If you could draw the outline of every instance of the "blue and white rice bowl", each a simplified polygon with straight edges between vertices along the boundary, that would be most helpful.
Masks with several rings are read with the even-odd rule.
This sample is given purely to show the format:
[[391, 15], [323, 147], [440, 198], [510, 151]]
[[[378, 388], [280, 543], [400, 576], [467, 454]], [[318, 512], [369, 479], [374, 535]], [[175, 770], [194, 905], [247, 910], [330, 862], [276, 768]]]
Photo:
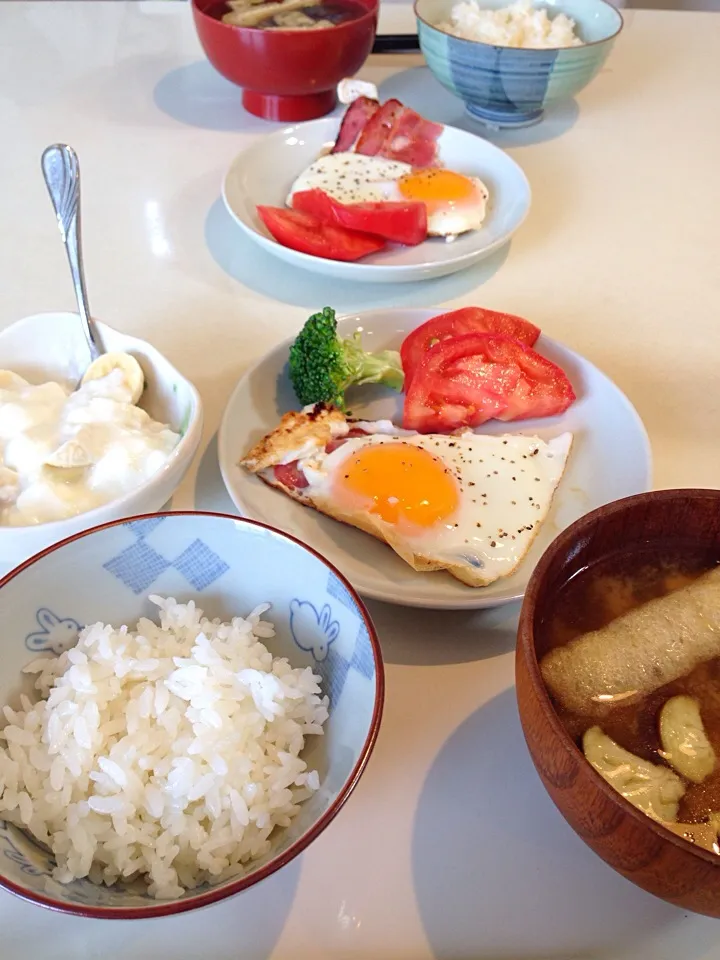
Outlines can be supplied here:
[[[509, 47], [460, 38], [437, 28], [438, 24], [448, 22], [456, 0], [416, 0], [414, 7], [421, 49], [430, 70], [440, 83], [463, 101], [469, 114], [491, 126], [502, 127], [522, 127], [538, 122], [547, 107], [572, 98], [589, 83], [601, 69], [623, 27], [623, 19], [618, 10], [605, 0], [546, 0], [534, 4], [535, 8], [547, 10], [550, 19], [562, 12], [574, 20], [582, 45], [547, 49]], [[513, 0], [479, 0], [481, 8], [490, 10], [506, 8]]]
[[293, 668], [310, 667], [321, 679], [321, 694], [329, 698], [323, 736], [307, 736], [301, 758], [319, 775], [319, 783], [287, 827], [276, 827], [269, 839], [270, 849], [231, 876], [206, 880], [173, 900], [156, 900], [142, 879], [105, 886], [84, 878], [65, 883], [54, 877], [55, 858], [23, 830], [0, 819], [0, 885], [25, 899], [60, 911], [97, 918], [134, 919], [183, 912], [213, 903], [250, 887], [289, 862], [311, 843], [337, 814], [361, 776], [377, 738], [384, 696], [384, 674], [378, 640], [366, 609], [346, 580], [318, 554], [295, 539], [256, 522], [218, 514], [166, 513], [113, 522], [65, 540], [28, 561], [0, 582], [0, 615], [3, 625], [3, 669], [0, 681], [0, 704], [18, 708], [21, 692], [30, 693], [34, 677], [22, 676], [23, 667], [39, 657], [53, 657], [74, 646], [82, 626], [99, 622], [133, 628], [142, 616], [158, 622], [159, 609], [149, 598], [156, 595], [186, 603], [191, 600], [211, 618], [247, 617], [259, 604], [271, 604], [263, 617], [275, 625], [274, 636], [262, 640], [273, 657], [285, 657]]

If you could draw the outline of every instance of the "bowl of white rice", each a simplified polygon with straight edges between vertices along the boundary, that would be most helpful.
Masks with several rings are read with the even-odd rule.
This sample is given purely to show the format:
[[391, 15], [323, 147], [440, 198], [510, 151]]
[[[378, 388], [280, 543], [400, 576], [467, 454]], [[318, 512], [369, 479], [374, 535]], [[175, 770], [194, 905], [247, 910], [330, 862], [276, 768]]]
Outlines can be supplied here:
[[363, 773], [377, 737], [383, 705], [384, 675], [378, 640], [366, 609], [345, 578], [322, 557], [292, 537], [250, 520], [209, 513], [166, 513], [113, 522], [67, 539], [32, 559], [0, 581], [3, 668], [0, 687], [0, 885], [29, 901], [68, 913], [95, 918], [137, 919], [189, 911], [239, 893], [281, 868], [308, 846], [337, 814]]
[[420, 46], [430, 70], [439, 82], [462, 100], [471, 116], [493, 127], [520, 127], [539, 122], [548, 106], [572, 98], [589, 83], [601, 68], [623, 26], [622, 16], [614, 6], [604, 0], [517, 0], [509, 4], [504, 0], [415, 0], [415, 8]]

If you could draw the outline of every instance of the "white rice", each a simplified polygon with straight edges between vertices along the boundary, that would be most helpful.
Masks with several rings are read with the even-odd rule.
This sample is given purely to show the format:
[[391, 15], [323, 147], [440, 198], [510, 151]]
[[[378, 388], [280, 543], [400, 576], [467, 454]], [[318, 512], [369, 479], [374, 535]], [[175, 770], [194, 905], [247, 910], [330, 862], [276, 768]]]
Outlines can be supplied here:
[[329, 699], [320, 695], [319, 679], [309, 668], [293, 669], [286, 659], [274, 658], [260, 640], [274, 636], [272, 624], [260, 618], [270, 605], [259, 606], [246, 618], [225, 623], [207, 620], [195, 605], [151, 596], [160, 609], [160, 626], [142, 618], [134, 631], [97, 623], [83, 629], [76, 646], [56, 658], [38, 660], [27, 666], [43, 699], [34, 705], [24, 696], [19, 711], [4, 707], [6, 723], [0, 739], [0, 814], [52, 849], [58, 864], [53, 877], [63, 883], [84, 877], [109, 885], [120, 879], [141, 876], [147, 880], [149, 894], [159, 899], [172, 899], [206, 881], [218, 881], [242, 872], [242, 865], [268, 852], [274, 827], [287, 827], [299, 811], [299, 804], [319, 788], [319, 776], [299, 757], [307, 735], [322, 735]]
[[464, 39], [501, 46], [531, 48], [556, 48], [582, 45], [582, 40], [575, 34], [575, 21], [561, 13], [550, 19], [546, 10], [534, 6], [531, 0], [519, 0], [507, 7], [494, 10], [482, 8], [477, 0], [462, 0], [452, 7], [449, 22], [438, 24], [438, 29]]

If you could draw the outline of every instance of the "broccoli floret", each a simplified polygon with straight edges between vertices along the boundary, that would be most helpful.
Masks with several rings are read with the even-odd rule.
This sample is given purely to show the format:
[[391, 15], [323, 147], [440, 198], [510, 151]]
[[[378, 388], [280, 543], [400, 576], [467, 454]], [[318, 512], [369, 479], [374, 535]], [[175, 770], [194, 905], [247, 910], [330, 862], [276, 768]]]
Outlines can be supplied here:
[[365, 352], [362, 347], [360, 332], [342, 340], [338, 338], [335, 310], [327, 307], [309, 318], [289, 350], [289, 376], [298, 399], [304, 405], [323, 403], [345, 410], [345, 392], [352, 384], [381, 383], [397, 391], [402, 390], [404, 378], [399, 352], [387, 350], [376, 353]]

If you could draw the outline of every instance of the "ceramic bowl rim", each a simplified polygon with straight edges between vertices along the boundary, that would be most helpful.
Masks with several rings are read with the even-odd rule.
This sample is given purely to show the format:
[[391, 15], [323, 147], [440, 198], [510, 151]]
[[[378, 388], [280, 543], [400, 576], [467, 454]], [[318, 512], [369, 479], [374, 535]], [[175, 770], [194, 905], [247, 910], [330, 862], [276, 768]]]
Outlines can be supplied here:
[[573, 543], [583, 538], [594, 525], [639, 504], [651, 502], [661, 503], [686, 499], [713, 499], [720, 507], [720, 489], [704, 488], [671, 488], [642, 493], [620, 499], [599, 507], [580, 518], [559, 534], [547, 549], [533, 571], [525, 593], [518, 623], [518, 641], [517, 654], [524, 658], [531, 684], [545, 718], [552, 729], [558, 746], [575, 761], [585, 765], [586, 771], [604, 797], [617, 806], [639, 826], [654, 833], [660, 840], [671, 844], [683, 852], [692, 854], [716, 869], [720, 869], [720, 856], [694, 844], [667, 829], [637, 808], [609, 785], [591, 765], [567, 732], [553, 706], [541, 675], [536, 649], [535, 617], [548, 568], [559, 554], [566, 553]]
[[[608, 7], [617, 15], [618, 25], [615, 32], [604, 38], [572, 47], [563, 46], [542, 48], [512, 47], [506, 45], [494, 44], [455, 36], [439, 28], [436, 24], [432, 24], [418, 13], [418, 9], [423, 0], [414, 0], [413, 9], [416, 19], [426, 27], [435, 32], [452, 38], [457, 41], [476, 47], [482, 47], [496, 51], [500, 50], [511, 50], [534, 55], [565, 51], [580, 50], [604, 44], [615, 40], [623, 30], [625, 23], [624, 18], [620, 10], [607, 0], [592, 0], [601, 6]], [[196, 0], [191, 0], [195, 5]], [[537, 5], [537, 0], [532, 1]]]
[[[212, 16], [198, 6], [200, 0], [191, 0], [191, 6], [194, 14], [224, 29], [245, 35], [249, 31], [257, 32], [258, 28], [226, 23]], [[346, 28], [353, 27], [362, 23], [369, 17], [377, 18], [379, 12], [380, 0], [372, 0], [372, 4], [363, 15], [343, 23], [333, 25], [328, 31], [313, 31], [313, 33], [328, 33], [333, 37], [337, 36], [337, 30], [348, 32]], [[302, 36], [307, 33], [307, 29], [297, 28], [280, 28], [272, 30], [273, 35], [295, 37], [299, 32]]]
[[319, 837], [340, 811], [359, 782], [376, 744], [384, 708], [385, 682], [384, 662], [377, 633], [367, 608], [355, 589], [340, 571], [320, 553], [294, 536], [264, 523], [247, 518], [214, 511], [179, 510], [145, 514], [109, 521], [68, 537], [40, 551], [16, 567], [0, 580], [0, 589], [35, 563], [71, 543], [104, 530], [137, 521], [178, 516], [221, 519], [252, 528], [266, 530], [286, 540], [318, 560], [339, 579], [354, 601], [367, 630], [372, 650], [375, 670], [375, 689], [373, 710], [368, 731], [358, 757], [337, 796], [315, 823], [283, 852], [252, 873], [193, 897], [177, 900], [156, 902], [147, 906], [118, 907], [94, 906], [63, 901], [33, 892], [0, 874], [0, 886], [22, 899], [61, 913], [96, 919], [132, 920], [177, 915], [195, 910], [222, 901], [256, 885], [287, 865]]
[[[21, 538], [24, 531], [49, 531], [50, 535], [60, 536], [63, 526], [80, 518], [87, 518], [92, 526], [87, 529], [94, 529], [101, 525], [92, 523], [103, 511], [123, 509], [139, 496], [143, 496], [153, 489], [166, 475], [180, 463], [185, 463], [184, 471], [188, 469], [194, 457], [201, 439], [204, 417], [203, 403], [197, 388], [165, 355], [149, 341], [121, 331], [102, 321], [94, 320], [100, 327], [128, 340], [141, 343], [163, 360], [187, 389], [191, 400], [191, 413], [184, 432], [160, 469], [138, 486], [120, 496], [98, 505], [87, 511], [57, 520], [46, 521], [38, 524], [19, 526], [0, 526], [0, 543], [8, 531], [15, 538]], [[69, 311], [47, 311], [22, 317], [0, 332], [0, 346], [2, 342], [2, 335], [38, 317], [76, 313]]]
[[[274, 256], [283, 259], [274, 248], [283, 247], [270, 234], [266, 235], [257, 224], [245, 220], [235, 211], [229, 198], [229, 181], [242, 157], [246, 164], [250, 156], [266, 150], [268, 138], [284, 138], [312, 125], [325, 124], [335, 126], [335, 133], [329, 134], [323, 145], [334, 142], [339, 132], [340, 118], [332, 114], [306, 121], [290, 122], [257, 138], [234, 156], [222, 177], [220, 192], [226, 211], [244, 233]], [[328, 260], [318, 255], [292, 250], [292, 260], [284, 261], [312, 272], [321, 273], [307, 264], [331, 264], [331, 272], [336, 269], [352, 271], [352, 278], [346, 273], [347, 279], [357, 282], [419, 283], [435, 277], [425, 274], [439, 264], [438, 260], [425, 260], [418, 264], [368, 263], [361, 260], [349, 262]], [[510, 242], [525, 224], [531, 211], [533, 199], [532, 188], [524, 169], [508, 151], [487, 139], [480, 133], [450, 124], [442, 124], [444, 132], [481, 141], [490, 151], [490, 155], [511, 168], [520, 178], [527, 195], [527, 202], [515, 225], [505, 229], [501, 236], [479, 250], [475, 248], [455, 256], [444, 263], [453, 265], [453, 269], [443, 276], [462, 271], [480, 260], [485, 259]], [[386, 280], [377, 280], [377, 274], [393, 274]], [[351, 315], [343, 311], [338, 320]], [[482, 239], [482, 229], [474, 231]], [[390, 306], [387, 310], [407, 308]], [[371, 277], [366, 276], [368, 271], [374, 272]], [[402, 277], [394, 276], [399, 271]], [[404, 279], [411, 272], [412, 277]], [[273, 351], [267, 351], [263, 358]]]

